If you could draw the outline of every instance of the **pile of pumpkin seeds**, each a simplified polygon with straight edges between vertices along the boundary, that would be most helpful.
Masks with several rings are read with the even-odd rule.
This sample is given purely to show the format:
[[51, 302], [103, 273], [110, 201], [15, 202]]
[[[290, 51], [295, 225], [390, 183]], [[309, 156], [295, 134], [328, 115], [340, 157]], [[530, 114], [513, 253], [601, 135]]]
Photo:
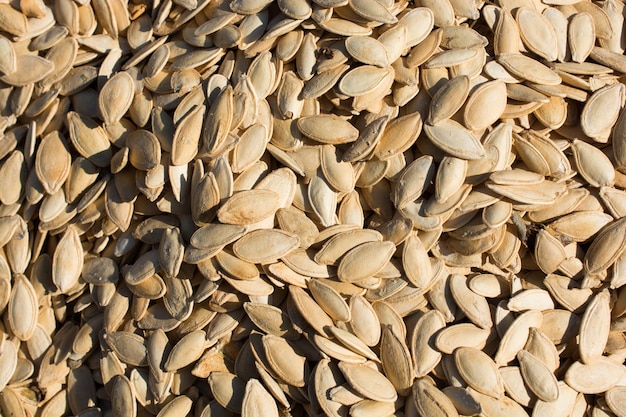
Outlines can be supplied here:
[[397, 417], [575, 417], [626, 416], [626, 54], [625, 6], [621, 0], [149, 0], [2, 0], [0, 10], [0, 415], [23, 417], [97, 416]]

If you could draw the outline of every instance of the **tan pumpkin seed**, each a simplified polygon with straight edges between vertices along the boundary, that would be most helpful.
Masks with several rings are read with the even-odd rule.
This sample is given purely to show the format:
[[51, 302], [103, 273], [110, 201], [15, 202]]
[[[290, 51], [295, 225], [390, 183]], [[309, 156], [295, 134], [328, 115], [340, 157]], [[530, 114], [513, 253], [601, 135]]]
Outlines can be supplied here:
[[368, 65], [374, 65], [383, 68], [387, 67], [390, 64], [388, 55], [384, 45], [379, 41], [369, 37], [358, 36], [346, 38], [345, 46], [348, 53], [356, 60]]
[[143, 366], [147, 365], [147, 353], [144, 338], [136, 334], [124, 331], [107, 333], [105, 337], [107, 343], [120, 359], [121, 361], [130, 365], [139, 366]]
[[398, 20], [384, 6], [383, 4], [373, 1], [361, 0], [350, 0], [348, 3], [355, 12], [366, 19], [388, 24], [395, 24]]
[[281, 258], [300, 245], [300, 241], [297, 236], [287, 232], [276, 229], [260, 229], [249, 233], [240, 238], [233, 246], [234, 253], [240, 258], [248, 262], [255, 263], [269, 263]]
[[589, 55], [594, 45], [593, 41], [596, 37], [596, 31], [593, 18], [591, 14], [584, 12], [577, 13], [573, 16], [568, 29], [568, 41], [573, 61], [581, 63], [585, 61]]
[[[474, 131], [479, 131], [495, 123], [504, 111], [507, 101], [506, 83], [498, 80], [494, 80], [483, 84], [476, 88], [469, 97], [465, 105], [464, 116], [465, 126]], [[489, 113], [480, 110], [489, 105], [490, 110]]]
[[444, 67], [451, 67], [469, 62], [473, 58], [477, 57], [478, 51], [471, 49], [452, 49], [436, 54], [432, 57], [424, 64], [426, 69], [434, 69]]
[[385, 161], [396, 156], [410, 148], [417, 139], [422, 129], [422, 120], [420, 114], [417, 112], [413, 114], [398, 118], [387, 125], [378, 145], [374, 151], [379, 160]]
[[549, 181], [545, 181], [538, 185], [500, 185], [490, 182], [484, 184], [491, 190], [503, 196], [524, 204], [543, 205], [547, 205], [552, 203], [559, 197], [564, 194], [567, 190], [562, 184]]
[[486, 152], [474, 134], [455, 121], [448, 119], [440, 122], [435, 126], [425, 125], [424, 130], [429, 139], [439, 148], [450, 155], [463, 159], [469, 160], [480, 159], [486, 156]]
[[497, 59], [498, 63], [500, 64], [513, 75], [538, 84], [553, 85], [557, 85], [561, 83], [561, 80], [556, 73], [537, 61], [520, 54], [510, 54], [501, 54]]
[[345, 301], [335, 289], [328, 285], [317, 279], [312, 279], [307, 281], [307, 285], [313, 297], [324, 311], [335, 320], [346, 322], [350, 321], [351, 315], [350, 309]]
[[341, 260], [337, 272], [338, 278], [343, 281], [350, 282], [359, 281], [373, 276], [384, 268], [386, 263], [390, 260], [395, 250], [395, 245], [391, 242], [378, 242], [366, 242], [350, 250]]
[[[69, 372], [68, 383], [68, 402], [71, 410], [73, 411], [83, 410], [86, 408], [95, 406], [96, 400], [96, 390], [95, 383], [91, 378], [91, 371], [84, 365], [73, 369]], [[81, 386], [81, 390], [77, 388]]]
[[267, 333], [282, 337], [289, 339], [294, 339], [298, 337], [298, 333], [292, 328], [291, 321], [285, 312], [276, 307], [264, 304], [256, 303], [245, 303], [244, 308], [248, 316], [253, 322], [258, 327]]
[[438, 364], [441, 359], [441, 353], [435, 347], [434, 339], [436, 333], [445, 327], [445, 322], [444, 317], [438, 310], [433, 310], [426, 313], [418, 320], [412, 333], [411, 346], [410, 345], [416, 375], [420, 378], [428, 374]]
[[356, 364], [344, 362], [339, 362], [339, 368], [351, 387], [360, 394], [367, 398], [375, 401], [388, 402], [394, 402], [397, 398], [397, 394], [391, 382], [381, 373], [364, 364]]
[[596, 236], [589, 248], [584, 259], [584, 266], [586, 271], [591, 274], [601, 272], [613, 264], [626, 247], [626, 239], [623, 238], [626, 225], [626, 220], [620, 219], [604, 227]]
[[38, 56], [29, 54], [28, 55], [18, 54], [16, 56], [16, 68], [29, 68], [29, 71], [15, 71], [9, 74], [3, 75], [0, 79], [1, 80], [6, 83], [13, 86], [21, 87], [41, 81], [51, 74], [54, 70], [54, 64], [50, 61], [44, 58]]
[[490, 396], [481, 393], [477, 391], [472, 390], [471, 393], [481, 405], [482, 411], [483, 414], [488, 417], [494, 417], [502, 414], [513, 417], [527, 417], [528, 414], [523, 407], [511, 399], [505, 396], [499, 399], [496, 399]]
[[312, 208], [316, 215], [320, 218], [321, 222], [325, 227], [332, 226], [335, 222], [335, 215], [337, 203], [337, 194], [324, 179], [319, 176], [315, 176], [308, 185], [308, 198]]
[[205, 106], [197, 106], [193, 110], [178, 123], [172, 140], [171, 151], [171, 164], [178, 166], [185, 165], [192, 161], [198, 151], [202, 122], [205, 111]]
[[0, 386], [4, 390], [17, 368], [18, 364], [18, 352], [16, 346], [12, 343], [3, 341], [2, 346], [2, 351], [0, 352], [0, 356], [3, 360], [3, 366], [1, 370], [0, 377]]
[[249, 190], [236, 193], [223, 204], [217, 212], [220, 222], [237, 225], [244, 225], [258, 222], [274, 214], [278, 208], [277, 194], [269, 190]]
[[11, 205], [17, 203], [23, 195], [23, 187], [26, 181], [27, 175], [27, 168], [24, 160], [24, 156], [20, 151], [14, 150], [4, 162], [0, 168], [0, 202], [7, 205]]
[[452, 402], [455, 408], [463, 415], [475, 415], [480, 414], [482, 410], [478, 402], [468, 391], [464, 389], [459, 387], [450, 386], [443, 389], [442, 391]]
[[0, 71], [4, 74], [10, 74], [16, 71], [17, 69], [16, 55], [12, 43], [7, 39], [3, 37], [0, 40], [0, 47], [3, 53], [2, 58], [0, 62]]
[[434, 125], [441, 121], [449, 118], [455, 114], [464, 104], [469, 94], [470, 88], [470, 78], [464, 75], [460, 75], [449, 80], [440, 88], [437, 91], [433, 97], [430, 105], [428, 123]]
[[252, 417], [259, 416], [271, 416], [269, 417], [279, 416], [278, 408], [274, 399], [261, 384], [257, 379], [250, 379], [246, 384], [244, 395], [242, 402], [242, 416], [247, 416]]
[[365, 358], [375, 361], [380, 362], [380, 360], [376, 354], [358, 337], [349, 331], [343, 330], [337, 327], [332, 327], [327, 330], [331, 334], [344, 346], [357, 354], [362, 356], [362, 359], [357, 360], [339, 359], [356, 363], [360, 363], [365, 362]]
[[532, 9], [527, 7], [522, 7], [517, 10], [516, 17], [521, 38], [526, 46], [533, 52], [549, 61], [555, 61], [558, 56], [558, 46], [556, 34], [554, 29], [550, 23], [543, 15]]
[[318, 116], [307, 116], [298, 119], [297, 124], [298, 128], [302, 134], [312, 139], [322, 143], [335, 144], [340, 144], [355, 141], [360, 133], [348, 122], [336, 116], [328, 115], [320, 115]]
[[406, 42], [409, 30], [407, 26], [403, 25], [395, 25], [395, 26], [387, 30], [378, 37], [378, 39], [385, 47], [390, 62], [395, 62], [402, 55], [404, 46]]
[[341, 373], [336, 364], [328, 359], [324, 358], [318, 362], [313, 375], [315, 390], [315, 396], [322, 410], [329, 415], [335, 416], [348, 415], [348, 408], [340, 403], [332, 400], [329, 398], [328, 391], [337, 386], [342, 379]]
[[123, 415], [134, 416], [137, 414], [137, 404], [134, 393], [134, 390], [129, 379], [123, 375], [116, 375], [111, 379], [109, 383], [112, 406], [112, 411], [117, 414]]
[[381, 336], [381, 329], [379, 321], [375, 311], [369, 302], [363, 297], [359, 295], [353, 295], [350, 299], [349, 305], [351, 313], [350, 330], [370, 347], [372, 347], [378, 344]]
[[184, 415], [188, 413], [191, 409], [193, 405], [193, 400], [185, 395], [181, 395], [174, 398], [166, 404], [164, 406], [157, 415], [159, 417], [172, 417], [178, 415]]
[[28, 279], [23, 274], [17, 274], [14, 279], [7, 307], [7, 319], [12, 333], [20, 340], [25, 341], [31, 338], [36, 329], [37, 321], [37, 299], [34, 288]]
[[619, 415], [624, 413], [624, 407], [625, 391], [623, 387], [616, 387], [609, 390], [605, 393], [605, 398], [608, 406], [615, 414]]
[[498, 365], [503, 365], [507, 364], [515, 358], [517, 353], [524, 347], [528, 339], [528, 334], [531, 327], [540, 327], [544, 318], [541, 312], [534, 310], [530, 310], [523, 313], [514, 320], [508, 328], [502, 337], [494, 359]]
[[70, 112], [67, 116], [68, 129], [71, 141], [80, 154], [96, 166], [100, 167], [104, 167], [108, 165], [112, 156], [111, 145], [103, 129], [92, 120], [75, 112]]
[[194, 362], [200, 358], [205, 349], [206, 337], [206, 332], [202, 330], [197, 330], [186, 335], [173, 346], [164, 365], [164, 370], [167, 372], [174, 372]]
[[487, 302], [485, 298], [474, 293], [470, 290], [467, 284], [467, 278], [460, 275], [453, 274], [450, 279], [450, 287], [452, 295], [459, 308], [467, 315], [474, 324], [484, 329], [489, 329], [492, 325], [491, 314]]
[[379, 68], [369, 65], [364, 65], [353, 69], [343, 76], [338, 85], [338, 87], [342, 93], [352, 97], [358, 97], [370, 93], [383, 83], [386, 77], [390, 76], [390, 71], [389, 67], [385, 68]]
[[339, 361], [354, 363], [364, 363], [367, 359], [360, 354], [354, 352], [354, 350], [346, 347], [342, 344], [315, 334], [312, 338], [312, 341], [315, 347], [321, 352], [330, 357]]
[[601, 357], [604, 352], [609, 335], [610, 328], [611, 314], [609, 302], [609, 294], [605, 292], [601, 292], [592, 299], [587, 306], [581, 320], [581, 325], [579, 337], [579, 350], [581, 359], [585, 364], [590, 364]]
[[510, 298], [507, 304], [507, 308], [511, 311], [518, 312], [530, 310], [536, 310], [541, 311], [554, 309], [554, 303], [547, 291], [538, 288], [536, 289], [530, 289], [517, 292], [514, 296]]
[[326, 337], [328, 336], [325, 329], [333, 326], [333, 321], [315, 301], [312, 297], [310, 297], [303, 289], [290, 285], [289, 290], [290, 296], [301, 315], [317, 332]]
[[559, 390], [556, 378], [552, 372], [537, 358], [525, 350], [521, 350], [516, 356], [520, 364], [520, 370], [523, 378], [526, 384], [529, 388], [540, 400], [548, 402], [556, 400], [559, 395]]
[[403, 267], [408, 278], [411, 283], [418, 288], [427, 288], [433, 276], [433, 273], [426, 249], [419, 238], [419, 237], [413, 235], [408, 237], [404, 243], [402, 257]]
[[584, 132], [590, 137], [594, 138], [600, 136], [614, 125], [618, 117], [620, 109], [624, 100], [624, 88], [619, 84], [605, 87], [595, 92], [588, 100], [585, 105], [581, 114], [581, 126]]
[[496, 398], [500, 398], [504, 393], [503, 383], [495, 363], [486, 354], [479, 350], [468, 347], [461, 347], [454, 351], [454, 357], [456, 366], [460, 375], [470, 387], [486, 395]]
[[129, 109], [135, 92], [133, 78], [126, 72], [119, 72], [105, 82], [101, 90], [98, 99], [98, 105], [101, 116], [106, 124], [112, 124], [119, 121]]
[[82, 245], [76, 228], [72, 227], [68, 227], [62, 238], [59, 242], [53, 256], [52, 265], [52, 280], [59, 290], [63, 293], [67, 293], [78, 283], [79, 277], [83, 268], [83, 260], [84, 258]]
[[424, 7], [417, 7], [412, 9], [402, 16], [398, 23], [407, 28], [406, 43], [407, 47], [412, 47], [423, 41], [433, 29], [434, 21], [434, 13], [430, 8]]
[[563, 381], [558, 381], [558, 398], [554, 401], [544, 402], [546, 401], [539, 400], [535, 403], [534, 412], [539, 413], [551, 413], [554, 415], [563, 415], [571, 411], [572, 415], [576, 415], [573, 410], [575, 406], [576, 398], [576, 392]]
[[[441, 42], [443, 35], [443, 30], [437, 29], [431, 32], [420, 42], [413, 48], [407, 57], [406, 62], [409, 67], [413, 68], [422, 64], [432, 57]], [[426, 10], [430, 12], [430, 9], [422, 8], [417, 8], [412, 11]], [[404, 17], [411, 14], [409, 11]]]
[[432, 156], [424, 155], [414, 161], [404, 169], [398, 180], [391, 196], [392, 200], [396, 207], [400, 209], [410, 202], [419, 198], [432, 179], [435, 173], [435, 168]]
[[284, 339], [271, 335], [267, 335], [263, 337], [263, 346], [269, 363], [273, 370], [281, 379], [290, 384], [296, 386], [304, 386], [305, 382], [305, 358], [297, 354], [293, 348]]
[[330, 145], [321, 146], [321, 167], [325, 178], [329, 185], [339, 192], [350, 192], [354, 187], [356, 179], [352, 165], [350, 163], [341, 161], [334, 146]]
[[564, 378], [565, 382], [571, 387], [577, 391], [586, 394], [591, 394], [605, 392], [617, 385], [618, 381], [623, 377], [626, 370], [624, 366], [616, 363], [607, 358], [599, 358], [591, 364], [584, 364], [578, 361], [573, 363], [568, 369]]
[[380, 353], [382, 366], [386, 375], [394, 386], [398, 393], [408, 393], [413, 382], [413, 368], [409, 350], [404, 341], [400, 340], [397, 335], [393, 333], [390, 327], [386, 326], [382, 332]]
[[458, 412], [453, 403], [443, 392], [425, 378], [418, 378], [413, 385], [413, 393], [412, 397], [417, 410], [421, 415], [454, 417], [459, 415]]

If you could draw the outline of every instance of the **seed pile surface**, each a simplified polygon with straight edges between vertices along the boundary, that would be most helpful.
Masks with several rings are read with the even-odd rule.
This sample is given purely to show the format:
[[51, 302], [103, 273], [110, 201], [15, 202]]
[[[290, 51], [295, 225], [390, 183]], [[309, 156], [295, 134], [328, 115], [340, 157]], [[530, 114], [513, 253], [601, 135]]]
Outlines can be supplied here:
[[473, 0], [0, 0], [0, 415], [22, 417], [97, 416], [396, 417], [545, 417], [626, 416], [626, 56], [625, 5], [619, 0], [498, 0], [492, 4]]

